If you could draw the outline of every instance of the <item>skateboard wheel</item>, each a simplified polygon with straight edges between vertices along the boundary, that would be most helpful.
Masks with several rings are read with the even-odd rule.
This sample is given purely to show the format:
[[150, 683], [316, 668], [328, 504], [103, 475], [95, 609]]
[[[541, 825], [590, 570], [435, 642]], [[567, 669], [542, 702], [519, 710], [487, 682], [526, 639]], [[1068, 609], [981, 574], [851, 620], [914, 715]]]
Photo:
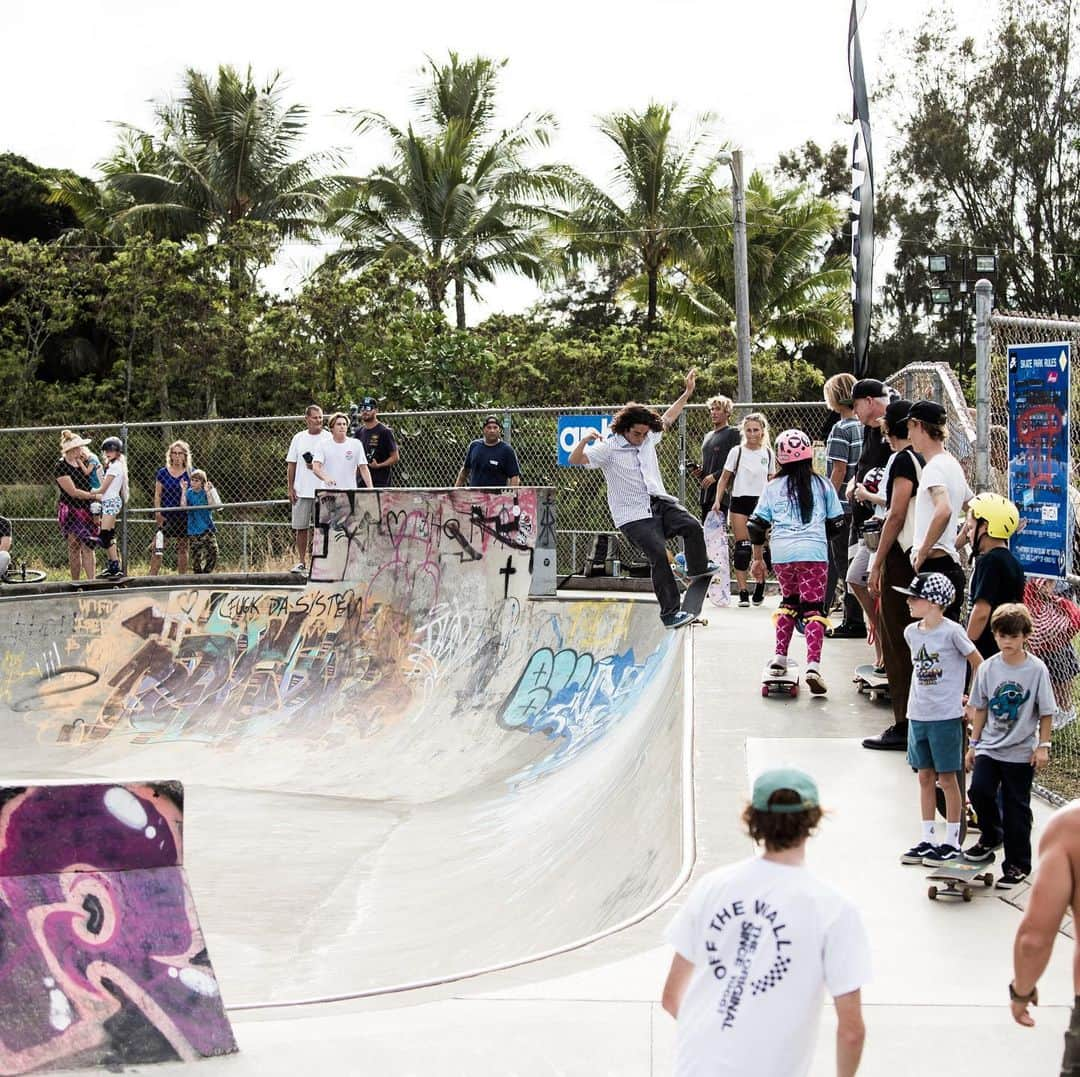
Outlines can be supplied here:
[[763, 684], [761, 688], [761, 693], [763, 697], [769, 697], [769, 689], [768, 685]]
[[993, 877], [992, 873], [984, 873], [981, 877], [983, 883], [986, 888], [992, 887], [993, 883]]
[[878, 696], [877, 690], [871, 689], [868, 692], [868, 698], [871, 703], [876, 703]]
[[928, 889], [928, 897], [932, 900], [936, 900], [938, 893], [938, 888], [932, 884]]
[[973, 901], [973, 893], [971, 887], [965, 886], [962, 891], [962, 899], [965, 903]]
[[798, 684], [792, 684], [789, 690], [789, 693], [792, 698], [796, 698], [798, 694]]
[[696, 622], [697, 623], [703, 626], [707, 626], [709, 622], [707, 618], [699, 617]]

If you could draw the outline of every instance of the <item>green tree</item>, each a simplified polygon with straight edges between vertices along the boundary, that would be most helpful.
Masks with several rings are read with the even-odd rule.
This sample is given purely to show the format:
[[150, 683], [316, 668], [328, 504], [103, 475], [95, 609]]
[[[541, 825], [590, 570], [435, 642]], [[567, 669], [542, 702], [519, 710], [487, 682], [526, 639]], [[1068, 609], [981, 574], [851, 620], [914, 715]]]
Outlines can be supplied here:
[[465, 295], [505, 271], [540, 280], [548, 273], [550, 263], [544, 226], [554, 213], [549, 203], [567, 190], [562, 168], [530, 163], [533, 150], [547, 145], [555, 122], [549, 114], [529, 115], [507, 129], [495, 131], [493, 121], [499, 73], [506, 64], [481, 57], [464, 60], [452, 52], [446, 65], [432, 62], [422, 72], [429, 77], [414, 101], [421, 111], [416, 125], [397, 126], [381, 113], [366, 111], [355, 114], [357, 133], [377, 129], [390, 138], [394, 160], [362, 178], [353, 178], [333, 201], [327, 223], [344, 237], [334, 260], [354, 269], [381, 259], [409, 259], [423, 267], [422, 278], [430, 309], [440, 311], [453, 284], [456, 326], [466, 328]]
[[77, 226], [78, 220], [70, 209], [49, 202], [52, 185], [59, 174], [56, 170], [44, 169], [15, 154], [0, 154], [0, 237], [23, 242], [35, 239], [45, 242], [51, 241], [68, 229]]
[[569, 236], [568, 261], [575, 266], [588, 263], [607, 267], [631, 262], [644, 281], [646, 330], [652, 330], [656, 325], [662, 276], [673, 269], [681, 269], [701, 256], [698, 230], [705, 222], [704, 208], [715, 198], [714, 174], [717, 167], [716, 157], [705, 155], [707, 132], [692, 133], [684, 144], [672, 136], [672, 108], [651, 102], [644, 111], [616, 113], [600, 118], [599, 129], [615, 148], [616, 156], [612, 181], [613, 193], [580, 174], [572, 174], [574, 207], [559, 227]]

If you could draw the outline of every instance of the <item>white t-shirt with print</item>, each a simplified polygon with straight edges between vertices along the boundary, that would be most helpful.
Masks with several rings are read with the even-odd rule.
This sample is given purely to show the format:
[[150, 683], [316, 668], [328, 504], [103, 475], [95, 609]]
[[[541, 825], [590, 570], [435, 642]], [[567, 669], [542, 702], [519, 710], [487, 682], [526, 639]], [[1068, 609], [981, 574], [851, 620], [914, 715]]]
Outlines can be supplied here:
[[934, 545], [949, 554], [955, 561], [960, 562], [956, 547], [956, 540], [964, 504], [974, 496], [969, 486], [960, 463], [946, 451], [935, 456], [923, 466], [915, 501], [914, 532], [913, 550], [920, 549], [928, 532], [935, 508], [931, 490], [935, 487], [943, 487], [947, 492], [952, 510], [952, 518]]
[[775, 457], [771, 448], [764, 446], [754, 451], [742, 445], [731, 448], [723, 469], [734, 473], [731, 497], [759, 497], [763, 491], [771, 473], [775, 468]]
[[310, 452], [313, 458], [316, 451], [323, 442], [333, 440], [326, 429], [313, 436], [305, 429], [292, 437], [285, 461], [296, 464], [294, 484], [294, 490], [298, 498], [313, 498], [320, 482], [303, 458], [304, 452]]
[[834, 998], [862, 988], [870, 979], [869, 943], [856, 906], [805, 869], [757, 857], [713, 871], [700, 879], [665, 934], [668, 942], [695, 967], [678, 1014], [676, 1076], [690, 1077], [802, 1077], [810, 1068], [826, 991]]
[[102, 487], [107, 486], [104, 497], [109, 498], [119, 498], [126, 503], [128, 496], [128, 480], [126, 462], [122, 455], [109, 463], [105, 471], [105, 477], [102, 481]]
[[[314, 460], [323, 465], [324, 472], [334, 481], [336, 490], [358, 490], [359, 484], [356, 472], [357, 467], [368, 464], [362, 442], [355, 438], [347, 437], [340, 444], [331, 438], [329, 441], [321, 442], [314, 453]], [[316, 488], [323, 486], [323, 482], [316, 477]]]

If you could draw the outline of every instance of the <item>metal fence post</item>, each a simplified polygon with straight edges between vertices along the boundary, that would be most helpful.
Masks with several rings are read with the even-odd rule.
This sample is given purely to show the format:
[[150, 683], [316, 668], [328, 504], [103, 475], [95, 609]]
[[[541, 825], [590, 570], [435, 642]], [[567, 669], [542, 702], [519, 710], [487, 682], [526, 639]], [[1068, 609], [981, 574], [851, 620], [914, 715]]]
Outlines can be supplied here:
[[981, 278], [975, 285], [976, 306], [976, 453], [975, 474], [976, 492], [988, 490], [990, 483], [990, 315], [992, 307], [993, 291], [991, 281]]
[[[126, 573], [128, 562], [128, 514], [126, 501], [122, 507], [120, 522], [120, 550], [121, 564]], [[130, 450], [129, 439], [129, 433], [127, 423], [122, 423], [120, 435], [126, 460]]]
[[685, 504], [686, 486], [687, 440], [686, 413], [684, 409], [680, 414], [678, 420], [678, 429], [679, 463], [678, 467], [679, 501]]

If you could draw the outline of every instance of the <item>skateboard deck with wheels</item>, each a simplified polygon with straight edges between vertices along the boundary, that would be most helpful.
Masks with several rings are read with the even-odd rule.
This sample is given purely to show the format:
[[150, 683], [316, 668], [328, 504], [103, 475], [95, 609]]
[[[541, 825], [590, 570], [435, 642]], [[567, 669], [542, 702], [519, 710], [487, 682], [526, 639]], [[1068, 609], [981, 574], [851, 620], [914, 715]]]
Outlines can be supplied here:
[[706, 516], [703, 527], [707, 554], [711, 561], [720, 565], [720, 569], [713, 577], [711, 585], [708, 590], [709, 601], [714, 605], [720, 607], [727, 607], [731, 601], [728, 532], [723, 516], [711, 510]]
[[[993, 885], [993, 873], [987, 869], [990, 861], [977, 864], [961, 862], [938, 866], [926, 878], [930, 885], [927, 892], [929, 898], [934, 901], [939, 897], [957, 897], [966, 903], [973, 901], [974, 887], [980, 883], [985, 889]], [[941, 887], [933, 884], [942, 883]]]
[[854, 681], [860, 694], [866, 694], [871, 702], [875, 702], [879, 700], [890, 701], [888, 675], [876, 673], [874, 664], [868, 663], [855, 668]]
[[690, 581], [682, 599], [681, 608], [683, 612], [692, 614], [697, 623], [707, 624], [707, 620], [700, 617], [705, 597], [709, 589], [713, 575], [711, 571], [695, 577], [683, 577]]
[[762, 682], [761, 693], [764, 698], [774, 694], [785, 694], [793, 698], [797, 697], [799, 685], [799, 670], [797, 665], [789, 659], [788, 669], [782, 673], [772, 668], [771, 663], [766, 663], [762, 675]]

